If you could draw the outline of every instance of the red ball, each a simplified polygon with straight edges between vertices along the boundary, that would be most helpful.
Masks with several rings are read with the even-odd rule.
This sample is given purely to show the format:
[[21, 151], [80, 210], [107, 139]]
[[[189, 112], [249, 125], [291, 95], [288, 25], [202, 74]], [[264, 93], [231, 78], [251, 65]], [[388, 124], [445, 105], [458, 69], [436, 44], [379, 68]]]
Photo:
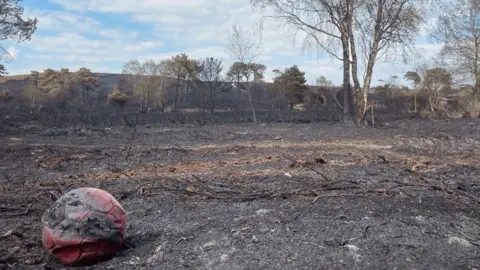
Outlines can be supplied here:
[[45, 213], [42, 218], [43, 229], [42, 240], [44, 247], [62, 263], [69, 265], [79, 265], [92, 264], [109, 258], [122, 248], [124, 244], [126, 217], [124, 209], [112, 195], [105, 191], [94, 188], [80, 188], [71, 191], [59, 198]]

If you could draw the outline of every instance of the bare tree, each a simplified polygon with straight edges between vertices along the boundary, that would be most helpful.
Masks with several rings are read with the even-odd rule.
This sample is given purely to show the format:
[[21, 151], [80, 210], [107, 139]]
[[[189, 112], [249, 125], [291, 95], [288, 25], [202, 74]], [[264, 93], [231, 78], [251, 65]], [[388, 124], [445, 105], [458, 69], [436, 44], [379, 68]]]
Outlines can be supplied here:
[[241, 27], [233, 23], [232, 29], [227, 41], [226, 48], [229, 54], [239, 62], [247, 64], [253, 62], [260, 55], [261, 51], [261, 43], [258, 36], [252, 31], [246, 31]]
[[261, 42], [260, 37], [256, 35], [253, 31], [246, 31], [239, 26], [234, 24], [230, 33], [226, 47], [227, 52], [237, 61], [230, 68], [229, 74], [231, 78], [233, 74], [237, 74], [237, 83], [235, 86], [237, 93], [237, 98], [241, 90], [241, 84], [238, 84], [240, 79], [244, 79], [245, 81], [244, 85], [246, 86], [245, 92], [247, 92], [250, 106], [252, 110], [253, 118], [253, 122], [257, 124], [256, 112], [252, 96], [252, 92], [255, 87], [255, 85], [263, 79], [263, 75], [266, 69], [265, 66], [254, 62], [261, 53]]
[[38, 81], [40, 77], [40, 75], [38, 71], [31, 71], [31, 73], [32, 83], [25, 86], [22, 90], [22, 95], [29, 100], [30, 106], [33, 110], [35, 107], [39, 100], [40, 102], [45, 97], [45, 93], [44, 93], [39, 89], [38, 85]]
[[[377, 60], [382, 57], [393, 58], [400, 52], [404, 60], [407, 60], [407, 53], [414, 51], [415, 38], [419, 31], [421, 25], [424, 21], [422, 15], [426, 1], [418, 0], [357, 0], [358, 5], [353, 16], [353, 23], [349, 23], [349, 33], [352, 56], [352, 74], [356, 96], [356, 117], [357, 123], [363, 121], [367, 108], [367, 95], [370, 88], [374, 66]], [[356, 50], [358, 46], [363, 55], [365, 66], [365, 73], [363, 79], [363, 87], [361, 87], [358, 77], [357, 57]]]
[[[400, 44], [404, 48], [411, 44], [422, 20], [419, 11], [423, 0], [304, 0], [300, 1], [282, 0], [250, 0], [255, 6], [270, 7], [274, 15], [267, 16], [283, 20], [297, 31], [301, 31], [307, 34], [306, 45], [315, 45], [318, 49], [343, 62], [343, 85], [344, 89], [343, 112], [344, 119], [349, 119], [350, 107], [353, 102], [353, 93], [355, 93], [357, 124], [361, 122], [365, 114], [367, 101], [367, 93], [370, 86], [375, 62], [385, 53]], [[358, 76], [358, 58], [357, 51], [360, 47], [366, 59], [366, 69], [362, 88]], [[350, 71], [354, 85], [354, 92], [350, 88]], [[336, 49], [342, 48], [341, 53]]]
[[446, 64], [451, 68], [453, 73], [464, 76], [468, 79], [473, 79], [474, 88], [472, 101], [476, 107], [480, 94], [480, 4], [480, 0], [458, 0], [448, 5], [443, 5], [443, 9], [441, 10], [434, 30], [432, 33], [433, 38], [443, 44], [441, 55]]
[[139, 82], [142, 75], [142, 66], [140, 62], [136, 59], [133, 59], [123, 64], [122, 73], [126, 79], [126, 81], [130, 84], [132, 92], [137, 87]]
[[[346, 120], [352, 118], [350, 113], [352, 94], [350, 84], [350, 69], [351, 65], [350, 60], [351, 56], [350, 51], [349, 23], [352, 24], [353, 13], [357, 6], [352, 0], [304, 0], [300, 1], [282, 0], [249, 0], [256, 7], [261, 7], [265, 12], [272, 11], [273, 15], [266, 15], [265, 18], [272, 18], [282, 21], [293, 28], [295, 32], [301, 31], [307, 35], [304, 45], [311, 48], [314, 47], [336, 59], [342, 61], [343, 65], [343, 89], [344, 93], [343, 106], [343, 119]], [[338, 50], [339, 46], [341, 49], [340, 53]]]
[[431, 112], [439, 110], [439, 104], [442, 97], [442, 93], [451, 89], [452, 81], [452, 77], [450, 73], [446, 69], [437, 67], [437, 68], [426, 69], [424, 76], [423, 75], [422, 90], [428, 95], [428, 99]]
[[142, 63], [137, 60], [131, 60], [124, 65], [123, 73], [128, 75], [128, 77], [133, 87], [133, 94], [135, 101], [139, 106], [140, 111], [145, 112], [152, 105], [157, 107], [160, 106], [163, 111], [164, 104], [164, 100], [166, 96], [166, 90], [164, 80], [165, 80], [164, 76], [166, 64], [166, 61], [156, 62], [152, 60], [148, 60]]

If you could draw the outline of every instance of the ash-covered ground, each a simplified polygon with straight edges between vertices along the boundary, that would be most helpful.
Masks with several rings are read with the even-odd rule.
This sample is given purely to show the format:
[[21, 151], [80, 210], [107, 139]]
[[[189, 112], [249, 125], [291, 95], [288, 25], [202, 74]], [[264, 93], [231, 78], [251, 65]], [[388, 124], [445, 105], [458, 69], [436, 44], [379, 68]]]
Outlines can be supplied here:
[[41, 244], [41, 216], [57, 197], [71, 189], [87, 186], [101, 188], [113, 194], [127, 211], [127, 233], [129, 246], [112, 259], [95, 265], [76, 269], [480, 269], [480, 121], [469, 119], [443, 121], [413, 120], [389, 122], [381, 128], [362, 128], [341, 124], [292, 124], [177, 126], [139, 126], [135, 128], [112, 128], [42, 129], [33, 125], [1, 134], [0, 141], [0, 234], [0, 245], [0, 269], [70, 269], [57, 263], [45, 253]]

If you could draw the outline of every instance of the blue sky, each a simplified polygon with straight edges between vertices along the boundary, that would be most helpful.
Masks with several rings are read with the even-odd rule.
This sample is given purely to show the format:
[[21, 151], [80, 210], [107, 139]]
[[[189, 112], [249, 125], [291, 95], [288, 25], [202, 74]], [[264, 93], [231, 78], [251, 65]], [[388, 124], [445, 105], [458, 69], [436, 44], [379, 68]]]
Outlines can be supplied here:
[[[58, 69], [65, 67], [75, 70], [85, 66], [96, 72], [121, 72], [123, 63], [135, 58], [142, 60], [162, 60], [176, 54], [185, 52], [192, 58], [216, 57], [223, 59], [227, 67], [233, 60], [224, 48], [232, 23], [243, 25], [245, 29], [254, 29], [262, 15], [253, 10], [248, 0], [185, 0], [179, 1], [163, 0], [24, 0], [20, 3], [25, 9], [25, 16], [39, 18], [38, 28], [31, 41], [18, 44], [6, 41], [1, 44], [11, 52], [15, 59], [5, 65], [11, 75], [28, 73], [32, 70], [40, 71], [46, 68]], [[262, 36], [262, 53], [258, 60], [267, 66], [266, 79], [272, 79], [272, 69], [281, 69], [296, 64], [305, 72], [308, 83], [313, 84], [318, 76], [323, 75], [338, 85], [342, 80], [341, 62], [313, 53], [304, 53], [301, 48], [302, 36], [297, 36], [294, 47], [287, 31], [279, 28], [275, 21], [266, 21]], [[379, 61], [375, 69], [374, 84], [380, 79], [386, 80], [393, 75], [401, 76], [412, 67], [403, 64], [399, 61], [395, 63], [386, 63]], [[441, 44], [430, 43], [427, 38], [420, 36], [418, 46], [425, 61], [431, 58], [440, 50]]]

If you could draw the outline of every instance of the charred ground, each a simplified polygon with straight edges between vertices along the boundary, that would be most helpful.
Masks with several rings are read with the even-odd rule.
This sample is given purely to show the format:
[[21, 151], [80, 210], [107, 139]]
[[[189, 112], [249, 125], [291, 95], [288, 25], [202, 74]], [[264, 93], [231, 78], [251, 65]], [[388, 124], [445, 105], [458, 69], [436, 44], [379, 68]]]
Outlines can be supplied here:
[[380, 128], [360, 128], [339, 124], [295, 124], [179, 126], [139, 126], [135, 128], [55, 129], [28, 128], [28, 132], [6, 132], [0, 139], [0, 176], [0, 269], [66, 269], [48, 257], [41, 246], [41, 215], [54, 199], [66, 191], [81, 186], [97, 187], [108, 191], [117, 197], [128, 213], [128, 240], [130, 245], [113, 259], [85, 269], [319, 269], [480, 269], [480, 159], [480, 122], [476, 120], [435, 121], [414, 119], [407, 121], [393, 121]]

